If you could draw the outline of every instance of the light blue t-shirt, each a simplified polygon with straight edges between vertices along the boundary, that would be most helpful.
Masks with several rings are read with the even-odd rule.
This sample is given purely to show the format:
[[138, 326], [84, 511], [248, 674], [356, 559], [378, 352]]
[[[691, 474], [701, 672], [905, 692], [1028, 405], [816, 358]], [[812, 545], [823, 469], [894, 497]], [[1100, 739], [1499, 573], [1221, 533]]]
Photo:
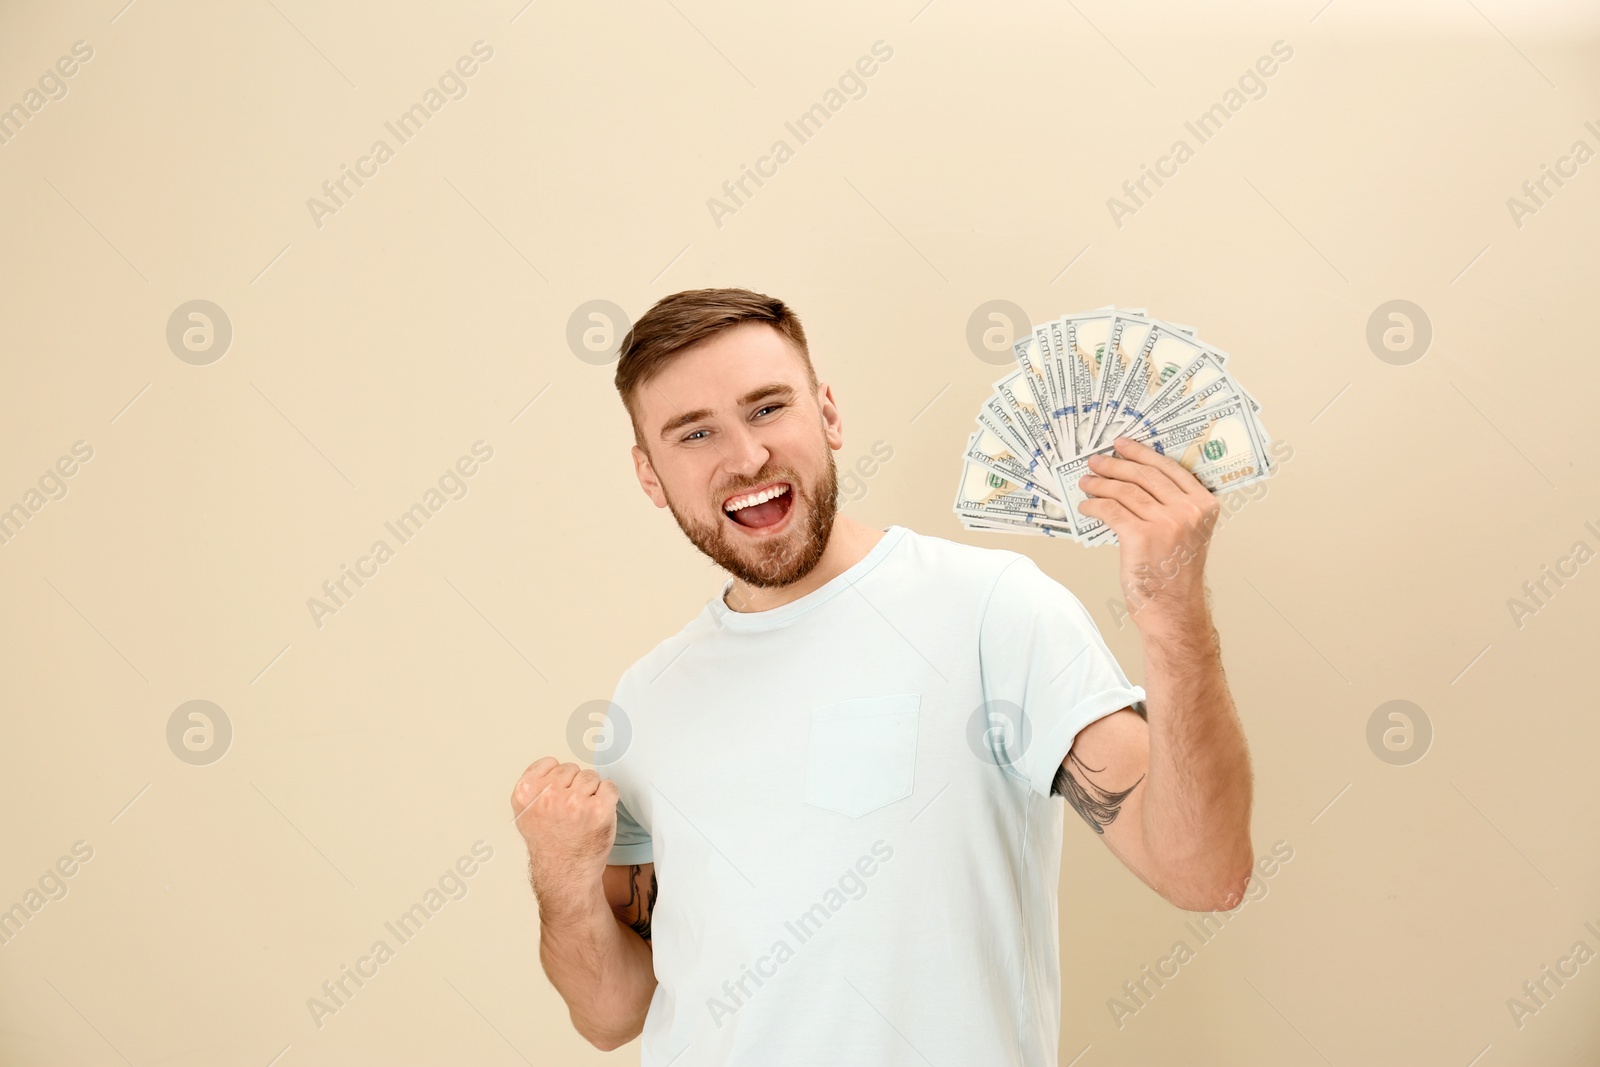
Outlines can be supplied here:
[[1125, 676], [1081, 603], [1023, 554], [969, 546], [892, 526], [860, 562], [803, 598], [766, 612], [734, 613], [716, 596], [691, 623], [626, 670], [615, 691], [620, 744], [596, 770], [620, 787], [618, 834], [610, 864], [654, 862], [659, 888], [651, 924], [656, 990], [642, 1032], [642, 1067], [896, 1067], [1055, 1067], [1061, 1025], [1057, 901], [1065, 800], [1049, 793], [1057, 769], [1083, 726], [1145, 697]]

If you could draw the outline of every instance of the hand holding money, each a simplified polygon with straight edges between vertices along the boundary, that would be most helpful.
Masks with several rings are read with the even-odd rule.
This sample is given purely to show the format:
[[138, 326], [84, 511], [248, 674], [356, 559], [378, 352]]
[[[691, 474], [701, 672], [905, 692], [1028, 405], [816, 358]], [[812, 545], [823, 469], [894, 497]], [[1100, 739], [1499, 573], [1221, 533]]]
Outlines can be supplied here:
[[1210, 536], [1222, 509], [1216, 499], [1188, 469], [1149, 446], [1125, 437], [1115, 438], [1115, 454], [1098, 453], [1088, 457], [1089, 473], [1080, 478], [1079, 487], [1089, 495], [1078, 506], [1080, 513], [1102, 522], [1114, 532], [1121, 547], [1121, 581], [1126, 602], [1144, 611], [1154, 608], [1155, 614], [1144, 614], [1145, 621], [1169, 612], [1184, 622], [1206, 612], [1202, 569]]
[[[1182, 492], [1202, 513], [1196, 489], [1207, 496], [1254, 483], [1274, 473], [1276, 447], [1259, 417], [1260, 407], [1229, 373], [1226, 354], [1200, 341], [1191, 328], [1149, 317], [1143, 310], [1107, 307], [1038, 325], [1012, 346], [1018, 367], [998, 380], [977, 415], [978, 431], [969, 438], [954, 509], [966, 529], [1071, 537], [1090, 546], [1118, 542], [1123, 531], [1153, 542], [1178, 536], [1169, 529], [1155, 534], [1125, 499], [1084, 508], [1092, 493], [1081, 479], [1133, 473], [1129, 467], [1100, 468], [1095, 457], [1109, 455], [1123, 439], [1181, 469], [1191, 482]], [[1119, 461], [1153, 464], [1122, 448]], [[1142, 549], [1135, 553], [1145, 564], [1161, 562]], [[1157, 464], [1154, 469], [1173, 482], [1169, 467]], [[1141, 495], [1121, 491], [1142, 506]], [[1133, 483], [1153, 501], [1149, 487]]]

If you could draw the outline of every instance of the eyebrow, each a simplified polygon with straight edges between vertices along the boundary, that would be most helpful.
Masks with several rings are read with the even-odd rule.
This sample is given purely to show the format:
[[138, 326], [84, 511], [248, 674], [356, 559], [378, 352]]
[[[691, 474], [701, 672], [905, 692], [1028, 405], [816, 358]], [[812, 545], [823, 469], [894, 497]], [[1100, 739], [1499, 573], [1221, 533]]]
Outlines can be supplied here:
[[[764, 399], [774, 398], [792, 400], [796, 394], [792, 386], [781, 382], [774, 382], [757, 387], [737, 399], [736, 406], [743, 407]], [[708, 408], [700, 408], [680, 414], [669, 420], [660, 430], [660, 437], [664, 439], [675, 431], [694, 423], [715, 415], [715, 410]]]

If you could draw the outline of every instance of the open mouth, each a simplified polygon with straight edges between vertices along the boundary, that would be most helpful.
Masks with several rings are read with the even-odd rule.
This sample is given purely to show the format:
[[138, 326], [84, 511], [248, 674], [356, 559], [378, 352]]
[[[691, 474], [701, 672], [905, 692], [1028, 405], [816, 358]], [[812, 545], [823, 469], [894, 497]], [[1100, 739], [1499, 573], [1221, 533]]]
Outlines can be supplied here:
[[723, 505], [724, 513], [737, 525], [753, 529], [760, 529], [774, 526], [782, 522], [792, 510], [794, 496], [791, 485], [786, 482], [777, 482], [757, 489], [728, 498]]

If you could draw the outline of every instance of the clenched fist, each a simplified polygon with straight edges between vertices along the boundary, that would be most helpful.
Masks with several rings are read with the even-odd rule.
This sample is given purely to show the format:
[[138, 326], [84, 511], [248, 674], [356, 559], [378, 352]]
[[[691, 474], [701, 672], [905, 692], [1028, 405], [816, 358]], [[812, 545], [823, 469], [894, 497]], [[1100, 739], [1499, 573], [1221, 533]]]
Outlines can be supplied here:
[[511, 801], [517, 827], [528, 845], [533, 885], [542, 907], [580, 901], [601, 891], [604, 870], [616, 833], [618, 790], [612, 781], [603, 779], [593, 770], [547, 756], [528, 766], [514, 788]]

